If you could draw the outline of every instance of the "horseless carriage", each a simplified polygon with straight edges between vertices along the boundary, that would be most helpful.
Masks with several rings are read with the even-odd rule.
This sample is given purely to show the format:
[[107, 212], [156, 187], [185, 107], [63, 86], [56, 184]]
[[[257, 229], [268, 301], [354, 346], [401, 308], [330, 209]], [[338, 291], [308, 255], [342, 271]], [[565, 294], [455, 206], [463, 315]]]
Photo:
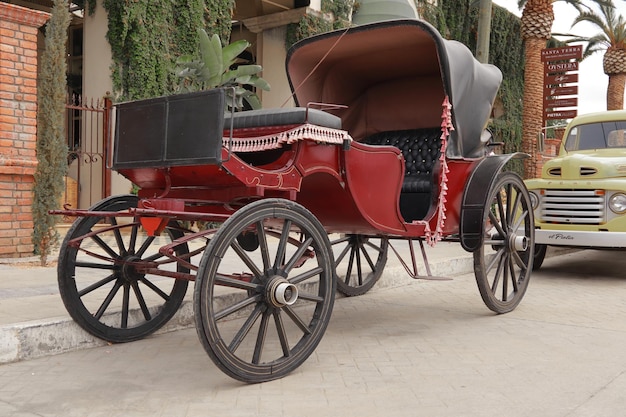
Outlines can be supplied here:
[[[478, 63], [463, 44], [443, 39], [431, 25], [414, 19], [375, 23], [324, 34], [300, 41], [288, 53], [286, 69], [297, 107], [224, 114], [227, 90], [219, 89], [118, 104], [112, 168], [140, 187], [138, 194], [108, 197], [87, 210], [59, 210], [52, 213], [78, 216], [61, 245], [57, 276], [63, 301], [72, 318], [89, 333], [113, 343], [141, 339], [163, 326], [180, 308], [190, 280], [195, 282], [193, 305], [198, 336], [211, 359], [225, 374], [244, 382], [261, 382], [283, 377], [304, 362], [318, 345], [329, 323], [336, 290], [347, 295], [363, 295], [379, 279], [394, 241], [408, 241], [413, 269], [402, 261], [411, 276], [432, 279], [423, 247], [441, 240], [459, 242], [465, 250], [473, 252], [475, 274], [480, 294], [488, 308], [500, 314], [515, 309], [525, 293], [533, 266], [534, 226], [529, 194], [519, 176], [503, 169], [506, 162], [523, 154], [494, 155], [483, 133], [501, 80], [501, 72], [493, 66]], [[417, 272], [413, 242], [419, 242], [427, 271], [425, 276]]]

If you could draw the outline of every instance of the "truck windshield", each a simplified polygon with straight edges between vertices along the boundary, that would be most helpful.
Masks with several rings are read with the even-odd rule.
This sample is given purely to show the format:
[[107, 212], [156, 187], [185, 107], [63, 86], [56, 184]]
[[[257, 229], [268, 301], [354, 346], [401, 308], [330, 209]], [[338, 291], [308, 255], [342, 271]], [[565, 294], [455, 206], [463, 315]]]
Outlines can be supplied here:
[[578, 125], [570, 129], [568, 136], [566, 139], [565, 146], [566, 151], [586, 150], [612, 148], [626, 148], [626, 121], [612, 121], [608, 122], [602, 122]]

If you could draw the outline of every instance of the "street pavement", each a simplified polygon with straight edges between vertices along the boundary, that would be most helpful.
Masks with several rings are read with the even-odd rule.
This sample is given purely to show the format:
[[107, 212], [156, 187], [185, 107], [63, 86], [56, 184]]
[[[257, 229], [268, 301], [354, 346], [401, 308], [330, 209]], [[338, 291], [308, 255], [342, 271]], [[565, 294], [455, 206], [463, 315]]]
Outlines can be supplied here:
[[[79, 417], [114, 416], [360, 416], [544, 416], [549, 417], [624, 416], [626, 408], [626, 292], [626, 259], [621, 252], [582, 251], [553, 254], [532, 277], [526, 296], [514, 312], [495, 316], [483, 305], [471, 269], [471, 257], [455, 245], [441, 244], [429, 252], [435, 275], [455, 276], [451, 281], [415, 281], [408, 277], [397, 263], [391, 261], [377, 286], [363, 297], [337, 298], [331, 320], [322, 341], [310, 358], [284, 379], [250, 386], [231, 379], [217, 369], [203, 350], [192, 325], [178, 325], [140, 341], [124, 344], [82, 343], [81, 331], [70, 323], [57, 293], [54, 268], [13, 265], [0, 265], [0, 345], [6, 363], [0, 365], [0, 416], [75, 416]], [[11, 358], [7, 328], [22, 338], [35, 337], [17, 344], [18, 349], [33, 349], [32, 353]], [[49, 328], [50, 335], [20, 333], [19, 329], [37, 327], [32, 324]]]

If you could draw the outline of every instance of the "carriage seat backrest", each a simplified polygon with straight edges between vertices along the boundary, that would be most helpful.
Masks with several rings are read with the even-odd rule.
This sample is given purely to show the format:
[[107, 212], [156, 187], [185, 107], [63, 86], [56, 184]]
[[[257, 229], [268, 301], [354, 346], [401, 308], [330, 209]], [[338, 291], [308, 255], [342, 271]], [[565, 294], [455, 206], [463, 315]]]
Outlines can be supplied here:
[[405, 176], [402, 187], [402, 193], [430, 192], [432, 188], [433, 178], [433, 172], [440, 155], [441, 139], [441, 129], [438, 127], [434, 128], [428, 128], [393, 131], [388, 131], [376, 133], [364, 139], [362, 142], [371, 145], [384, 145], [395, 146], [401, 151], [405, 161]]

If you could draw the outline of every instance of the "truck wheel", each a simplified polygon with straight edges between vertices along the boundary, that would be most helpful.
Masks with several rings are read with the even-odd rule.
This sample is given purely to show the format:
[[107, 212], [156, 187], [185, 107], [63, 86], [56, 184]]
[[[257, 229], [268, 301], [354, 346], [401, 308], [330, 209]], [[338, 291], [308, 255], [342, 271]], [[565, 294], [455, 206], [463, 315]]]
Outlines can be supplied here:
[[547, 249], [547, 245], [543, 244], [535, 244], [535, 248], [533, 264], [533, 270], [539, 270], [545, 258]]

